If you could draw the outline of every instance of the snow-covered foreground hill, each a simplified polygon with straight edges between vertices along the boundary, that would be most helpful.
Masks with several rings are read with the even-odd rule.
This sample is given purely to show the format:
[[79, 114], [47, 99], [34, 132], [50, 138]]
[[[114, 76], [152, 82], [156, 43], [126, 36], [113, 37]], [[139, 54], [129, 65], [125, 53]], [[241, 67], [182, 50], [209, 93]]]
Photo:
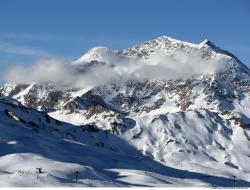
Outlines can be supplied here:
[[[155, 161], [151, 157], [144, 156], [132, 147], [128, 150], [126, 146], [129, 146], [125, 140], [120, 148], [122, 150], [125, 146], [125, 152], [119, 152], [91, 145], [87, 138], [78, 140], [66, 135], [70, 131], [78, 130], [80, 126], [74, 126], [70, 124], [58, 122], [45, 114], [19, 106], [14, 102], [10, 103], [10, 99], [6, 100], [0, 100], [0, 120], [1, 124], [0, 131], [0, 185], [3, 186], [194, 186], [249, 186], [250, 183], [245, 180], [234, 180], [233, 176], [209, 175], [199, 173], [180, 170], [165, 166]], [[81, 132], [88, 136], [92, 136], [96, 132], [87, 130]], [[78, 179], [76, 182], [76, 172], [78, 172]], [[41, 174], [37, 168], [41, 168]]]
[[[73, 70], [78, 79], [86, 78], [86, 73], [90, 73], [97, 69], [97, 75], [103, 76], [103, 84], [95, 83], [88, 86], [63, 86], [53, 83], [7, 84], [0, 89], [1, 103], [1, 140], [0, 185], [7, 186], [130, 186], [138, 185], [159, 186], [250, 186], [250, 70], [232, 54], [217, 47], [207, 40], [199, 44], [193, 44], [176, 40], [163, 36], [122, 51], [116, 51], [103, 47], [94, 48], [72, 64]], [[107, 80], [111, 70], [117, 78], [111, 82]], [[76, 172], [79, 172], [79, 181], [75, 182]], [[42, 168], [43, 173], [38, 173], [37, 168]], [[100, 74], [100, 68], [105, 70]]]

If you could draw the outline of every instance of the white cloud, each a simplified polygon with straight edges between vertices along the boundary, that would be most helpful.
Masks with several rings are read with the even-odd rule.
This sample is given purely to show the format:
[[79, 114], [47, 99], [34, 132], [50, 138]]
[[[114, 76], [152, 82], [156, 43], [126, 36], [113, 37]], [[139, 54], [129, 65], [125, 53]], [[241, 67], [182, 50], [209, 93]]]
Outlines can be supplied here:
[[47, 52], [40, 50], [29, 47], [16, 45], [10, 43], [0, 42], [0, 51], [6, 53], [19, 55], [23, 55], [39, 57], [52, 57], [52, 55]]
[[52, 59], [46, 59], [40, 60], [31, 66], [27, 68], [20, 66], [15, 66], [8, 68], [5, 72], [4, 79], [11, 83], [53, 83], [70, 87], [83, 87], [101, 85], [115, 82], [119, 82], [129, 80], [133, 80], [168, 79], [186, 78], [196, 74], [209, 73], [211, 74], [220, 71], [224, 66], [223, 59], [217, 58], [206, 60], [201, 58], [200, 54], [190, 54], [180, 51], [172, 55], [166, 55], [163, 51], [151, 56], [149, 59], [142, 59], [136, 58], [116, 60], [105, 65], [99, 64], [93, 66], [87, 70], [83, 70], [81, 65], [74, 65], [60, 60]]

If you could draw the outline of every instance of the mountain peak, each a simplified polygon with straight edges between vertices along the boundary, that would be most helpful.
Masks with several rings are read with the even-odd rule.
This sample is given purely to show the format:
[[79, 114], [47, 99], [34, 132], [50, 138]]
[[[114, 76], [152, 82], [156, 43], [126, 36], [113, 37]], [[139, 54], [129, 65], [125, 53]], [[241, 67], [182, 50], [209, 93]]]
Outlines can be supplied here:
[[153, 39], [134, 46], [130, 48], [123, 50], [119, 51], [113, 50], [107, 47], [99, 46], [91, 49], [81, 57], [73, 63], [76, 64], [82, 64], [94, 62], [98, 62], [110, 64], [115, 64], [125, 59], [136, 58], [148, 59], [152, 56], [154, 56], [158, 53], [162, 53], [164, 52], [166, 56], [182, 50], [189, 54], [192, 58], [192, 52], [196, 52], [199, 51], [203, 54], [209, 58], [217, 55], [215, 54], [223, 54], [230, 57], [235, 59], [239, 63], [241, 62], [231, 53], [220, 48], [212, 43], [210, 40], [206, 39], [201, 42], [197, 44], [175, 39], [165, 35], [163, 35]]
[[81, 57], [74, 62], [74, 64], [80, 64], [93, 61], [104, 62], [105, 62], [109, 55], [114, 54], [115, 51], [107, 47], [102, 46], [98, 46], [96, 47], [95, 47], [91, 49]]
[[162, 40], [171, 40], [172, 38], [168, 36], [164, 35], [158, 37], [155, 39]]
[[216, 47], [210, 40], [206, 39], [202, 41], [199, 45], [204, 46], [202, 45], [206, 45], [212, 47]]
[[204, 45], [210, 43], [210, 39], [209, 41], [207, 38], [201, 42], [202, 43], [199, 43], [203, 45], [204, 43]]

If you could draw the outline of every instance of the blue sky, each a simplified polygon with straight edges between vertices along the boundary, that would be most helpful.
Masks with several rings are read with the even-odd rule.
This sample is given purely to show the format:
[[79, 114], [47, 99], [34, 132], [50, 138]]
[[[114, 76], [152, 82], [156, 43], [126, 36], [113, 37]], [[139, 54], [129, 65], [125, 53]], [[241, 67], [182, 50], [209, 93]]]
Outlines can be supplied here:
[[250, 66], [250, 0], [154, 0], [66, 0], [0, 0], [0, 70], [3, 72], [5, 68], [13, 64], [28, 65], [41, 57], [55, 57], [70, 60], [76, 59], [89, 49], [98, 45], [107, 46], [114, 49], [123, 49], [144, 41], [152, 39], [161, 35], [166, 35], [178, 39], [198, 43], [207, 38], [219, 46], [234, 53], [242, 62]]

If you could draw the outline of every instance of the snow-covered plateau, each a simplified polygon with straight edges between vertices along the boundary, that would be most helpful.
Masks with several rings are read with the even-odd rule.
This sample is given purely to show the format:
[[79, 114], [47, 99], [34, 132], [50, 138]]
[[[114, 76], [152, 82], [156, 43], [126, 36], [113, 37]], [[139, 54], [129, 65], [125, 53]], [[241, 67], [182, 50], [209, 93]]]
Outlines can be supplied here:
[[[71, 64], [74, 69], [79, 69], [79, 73], [83, 75], [98, 68], [105, 68], [106, 73], [102, 73], [103, 83], [99, 81], [90, 85], [63, 86], [52, 83], [24, 83], [20, 84], [8, 83], [0, 88], [0, 186], [27, 186], [31, 187], [56, 186], [90, 187], [95, 186], [119, 186], [188, 187], [192, 186], [219, 187], [250, 187], [250, 69], [230, 52], [221, 49], [208, 40], [195, 44], [176, 40], [166, 36], [162, 36], [124, 50], [118, 51], [103, 47], [95, 47]], [[112, 74], [111, 78], [104, 75]]]

